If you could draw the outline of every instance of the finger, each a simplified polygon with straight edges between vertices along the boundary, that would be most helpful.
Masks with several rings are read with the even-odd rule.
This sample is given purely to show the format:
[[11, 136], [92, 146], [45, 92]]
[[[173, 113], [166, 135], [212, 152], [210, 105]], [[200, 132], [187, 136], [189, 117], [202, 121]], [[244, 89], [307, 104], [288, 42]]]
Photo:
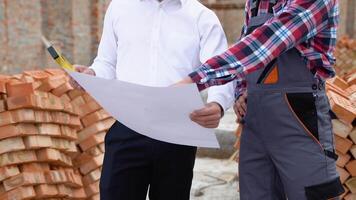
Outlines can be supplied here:
[[196, 110], [191, 114], [198, 116], [207, 116], [215, 114], [217, 112], [221, 112], [216, 110], [216, 109], [209, 107], [207, 107], [202, 109]]
[[193, 111], [191, 114], [192, 115], [198, 115], [198, 113], [202, 112], [206, 112], [204, 111], [208, 108], [206, 107], [204, 107]]
[[220, 114], [213, 114], [215, 115], [199, 116], [195, 115], [191, 115], [191, 119], [194, 121], [203, 121], [201, 122], [208, 121], [215, 121], [220, 120], [221, 116]]
[[192, 121], [201, 125], [206, 125], [208, 121], [198, 120], [193, 118], [192, 120], [191, 118]]
[[74, 67], [76, 71], [81, 73], [85, 71], [87, 68], [87, 67], [79, 65], [75, 65]]
[[198, 122], [196, 123], [203, 127], [208, 128], [214, 128], [218, 127], [218, 123], [214, 122], [215, 123], [198, 123]]
[[219, 124], [220, 123], [215, 122], [213, 123], [208, 123], [204, 126], [207, 128], [217, 128]]
[[243, 111], [246, 109], [243, 109], [247, 107], [246, 106], [243, 100], [241, 99], [238, 100], [240, 101], [236, 103], [236, 106], [240, 113], [242, 109]]
[[191, 117], [191, 119], [192, 121], [202, 125], [214, 124], [215, 122], [215, 124], [220, 122], [220, 118], [217, 116], [213, 116], [207, 120], [205, 119]]
[[220, 122], [220, 119], [208, 120], [209, 121], [204, 120], [200, 120], [192, 119], [192, 121], [197, 123], [200, 124], [204, 125], [211, 124], [215, 124]]
[[79, 67], [81, 66], [75, 65], [74, 68], [76, 72], [81, 72], [83, 70]]
[[205, 127], [208, 126], [218, 126], [220, 121], [219, 120], [215, 120], [213, 121], [196, 121], [196, 123], [200, 125]]
[[244, 97], [240, 97], [238, 100], [238, 104], [239, 102], [240, 104], [245, 102], [245, 98]]
[[236, 121], [238, 122], [240, 119], [241, 121], [241, 117], [242, 118], [244, 114], [239, 110], [238, 109], [237, 107], [235, 112], [237, 119]]
[[242, 109], [246, 111], [245, 109], [246, 107], [245, 103], [241, 97], [236, 104], [236, 106], [240, 111]]
[[203, 112], [203, 114], [206, 113], [208, 108], [204, 107], [205, 108], [198, 109], [193, 111], [192, 114], [192, 115], [197, 116], [202, 115]]
[[236, 123], [241, 123], [244, 117], [244, 116], [240, 114], [240, 115], [237, 116]]
[[238, 109], [240, 114], [242, 117], [246, 114], [244, 110], [243, 111], [242, 107], [238, 107], [240, 108]]
[[214, 121], [203, 121], [205, 122], [201, 121], [196, 121], [195, 123], [199, 124], [200, 125], [206, 127], [204, 126], [209, 126], [216, 125], [216, 127], [219, 123], [220, 122], [216, 120]]
[[247, 111], [247, 106], [245, 102], [244, 102], [240, 104], [241, 107], [246, 114]]
[[88, 68], [86, 69], [81, 73], [84, 73], [90, 75], [94, 75], [92, 70], [91, 70]]
[[205, 124], [201, 122], [194, 122], [201, 126], [205, 127]]
[[238, 112], [240, 117], [244, 117], [245, 114], [242, 108], [240, 107], [238, 107]]
[[240, 113], [238, 111], [236, 114], [238, 120], [240, 120], [242, 117]]

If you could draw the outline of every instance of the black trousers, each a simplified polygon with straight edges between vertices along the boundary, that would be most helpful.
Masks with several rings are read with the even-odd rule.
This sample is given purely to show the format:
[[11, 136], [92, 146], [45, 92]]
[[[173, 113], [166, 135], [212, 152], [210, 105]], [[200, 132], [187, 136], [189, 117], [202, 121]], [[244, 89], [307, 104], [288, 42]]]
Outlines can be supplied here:
[[190, 191], [193, 175], [193, 170], [196, 152], [196, 147], [177, 145], [158, 141], [139, 134], [120, 123], [117, 120], [107, 133], [105, 140], [105, 146], [106, 150], [100, 183], [100, 194], [101, 200], [145, 200], [148, 192], [150, 200], [188, 200], [190, 195]]

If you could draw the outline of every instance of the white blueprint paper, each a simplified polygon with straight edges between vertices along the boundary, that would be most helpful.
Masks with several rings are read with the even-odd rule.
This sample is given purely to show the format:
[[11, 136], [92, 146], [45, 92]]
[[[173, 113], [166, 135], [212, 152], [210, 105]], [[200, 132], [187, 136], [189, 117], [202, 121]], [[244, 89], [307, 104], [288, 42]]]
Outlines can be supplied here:
[[115, 118], [123, 124], [135, 131], [151, 138], [170, 143], [185, 145], [202, 147], [219, 148], [219, 145], [213, 130], [202, 127], [190, 120], [189, 115], [193, 110], [201, 108], [204, 106], [203, 102], [195, 85], [190, 85], [179, 87], [149, 87], [125, 82], [117, 80], [110, 80], [78, 73], [76, 72], [69, 72], [72, 77], [93, 97], [97, 100], [100, 105]]

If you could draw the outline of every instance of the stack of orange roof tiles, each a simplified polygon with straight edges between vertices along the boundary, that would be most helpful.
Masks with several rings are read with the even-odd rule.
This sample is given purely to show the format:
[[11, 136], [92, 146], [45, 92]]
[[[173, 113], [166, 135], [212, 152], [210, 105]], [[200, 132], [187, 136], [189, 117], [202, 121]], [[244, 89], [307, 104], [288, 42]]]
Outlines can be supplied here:
[[49, 69], [42, 71], [26, 71], [21, 74], [10, 76], [0, 76], [0, 200], [43, 199], [99, 199], [99, 192], [98, 181], [100, 177], [101, 167], [103, 161], [104, 147], [103, 143], [105, 134], [114, 121], [89, 95], [80, 90], [73, 89], [68, 81], [68, 77], [62, 70], [54, 69]]

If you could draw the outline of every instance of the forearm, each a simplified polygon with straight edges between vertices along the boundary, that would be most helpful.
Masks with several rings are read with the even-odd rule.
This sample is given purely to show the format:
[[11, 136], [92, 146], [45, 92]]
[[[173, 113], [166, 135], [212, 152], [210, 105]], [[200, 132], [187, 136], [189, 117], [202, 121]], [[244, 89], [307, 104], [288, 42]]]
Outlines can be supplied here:
[[265, 66], [271, 61], [286, 51], [307, 40], [313, 37], [328, 25], [329, 16], [329, 12], [332, 8], [334, 4], [334, 0], [317, 0], [313, 1], [297, 0], [292, 0], [283, 10], [278, 16], [274, 17], [258, 28], [249, 35], [244, 37], [226, 52], [213, 58], [208, 60], [202, 67], [190, 75], [193, 82], [198, 83], [199, 89], [204, 89], [211, 86], [224, 84], [235, 79], [243, 78], [247, 74], [255, 71]]

